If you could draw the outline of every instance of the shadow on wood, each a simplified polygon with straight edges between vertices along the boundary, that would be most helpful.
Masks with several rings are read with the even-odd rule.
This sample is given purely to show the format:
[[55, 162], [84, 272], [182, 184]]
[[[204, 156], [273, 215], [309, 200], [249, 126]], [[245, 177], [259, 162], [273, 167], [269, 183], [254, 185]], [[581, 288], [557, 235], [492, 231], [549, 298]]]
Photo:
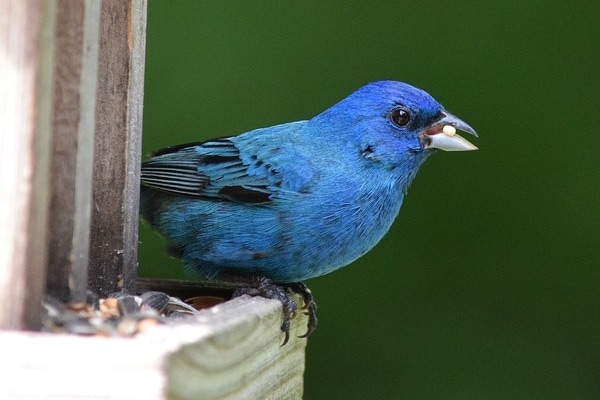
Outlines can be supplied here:
[[90, 242], [89, 289], [102, 296], [121, 290], [132, 292], [134, 288], [137, 266], [139, 187], [139, 168], [141, 157], [142, 117], [146, 16], [146, 0], [130, 0], [126, 1], [102, 1], [100, 12], [100, 30], [98, 80], [98, 93], [96, 111], [96, 132], [95, 137], [93, 195]]
[[60, 0], [58, 6], [55, 40], [54, 94], [53, 127], [54, 131], [50, 177], [51, 197], [49, 220], [49, 239], [47, 285], [47, 293], [64, 302], [85, 300], [87, 287], [92, 176], [98, 57], [99, 16], [100, 2]]

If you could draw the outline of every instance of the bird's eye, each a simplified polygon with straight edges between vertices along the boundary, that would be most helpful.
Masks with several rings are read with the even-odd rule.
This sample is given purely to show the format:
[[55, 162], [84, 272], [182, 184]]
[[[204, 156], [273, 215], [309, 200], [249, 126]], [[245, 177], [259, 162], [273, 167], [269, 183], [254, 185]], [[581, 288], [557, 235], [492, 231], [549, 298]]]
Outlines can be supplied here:
[[408, 111], [402, 108], [396, 108], [391, 112], [390, 117], [391, 120], [395, 125], [399, 127], [403, 127], [407, 125], [410, 121], [411, 117]]

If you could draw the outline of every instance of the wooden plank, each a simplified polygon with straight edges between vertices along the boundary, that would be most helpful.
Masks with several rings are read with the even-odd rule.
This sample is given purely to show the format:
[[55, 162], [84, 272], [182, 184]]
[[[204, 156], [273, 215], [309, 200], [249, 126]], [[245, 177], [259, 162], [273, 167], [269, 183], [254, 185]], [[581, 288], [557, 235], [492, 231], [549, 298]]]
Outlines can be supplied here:
[[98, 53], [100, 3], [95, 0], [58, 0], [55, 47], [54, 111], [53, 128], [55, 133], [53, 142], [50, 179], [51, 197], [49, 220], [49, 237], [47, 283], [47, 293], [64, 302], [84, 302], [87, 288], [87, 274], [91, 204], [94, 133]]
[[101, 4], [100, 35], [94, 159], [94, 170], [91, 237], [90, 241], [89, 288], [102, 296], [118, 290], [133, 291], [137, 267], [137, 240], [139, 196], [139, 165], [141, 157], [141, 138], [146, 19], [147, 0], [103, 0]]
[[155, 291], [166, 293], [170, 295], [184, 300], [193, 297], [201, 295], [218, 296], [225, 298], [230, 298], [235, 290], [239, 288], [244, 288], [250, 285], [246, 282], [222, 281], [218, 279], [208, 280], [203, 280], [199, 279], [195, 280], [163, 279], [151, 278], [137, 278], [137, 288], [140, 293]]
[[0, 183], [0, 307], [0, 328], [21, 329], [36, 329], [40, 323], [40, 301], [45, 284], [46, 229], [47, 225], [49, 153], [51, 141], [51, 122], [53, 37], [56, 2], [52, 0], [41, 2], [37, 0], [0, 0]]
[[203, 311], [191, 321], [153, 327], [133, 338], [109, 338], [51, 334], [0, 332], [0, 375], [3, 379], [0, 388], [0, 398], [18, 398], [22, 400], [45, 399], [95, 400], [132, 399], [238, 399], [301, 399], [303, 390], [304, 354], [306, 340], [297, 337], [306, 327], [306, 317], [300, 314], [292, 320], [290, 341], [286, 346], [280, 346], [283, 336], [279, 329], [281, 322], [281, 305], [277, 301], [244, 296]]
[[[301, 313], [293, 320], [288, 344], [281, 346], [283, 336], [278, 328], [281, 323], [281, 304], [276, 301], [244, 296], [222, 304], [228, 309], [228, 313], [218, 313], [211, 316], [214, 325], [219, 327], [219, 333], [208, 336], [203, 340], [190, 341], [169, 357], [167, 373], [167, 388], [168, 398], [181, 400], [268, 399], [301, 399], [303, 392], [303, 380], [306, 339], [297, 337], [306, 331], [307, 317]], [[193, 332], [188, 333], [183, 329], [170, 337], [189, 338]]]

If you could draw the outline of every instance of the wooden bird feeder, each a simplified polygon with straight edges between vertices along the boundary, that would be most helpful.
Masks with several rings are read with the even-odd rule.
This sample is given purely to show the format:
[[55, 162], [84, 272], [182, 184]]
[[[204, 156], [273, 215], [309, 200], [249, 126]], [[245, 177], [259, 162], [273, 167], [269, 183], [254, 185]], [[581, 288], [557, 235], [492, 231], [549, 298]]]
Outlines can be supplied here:
[[289, 344], [281, 346], [281, 305], [276, 301], [246, 296], [211, 307], [184, 321], [147, 327], [142, 333], [126, 337], [42, 332], [42, 299], [47, 295], [66, 303], [83, 303], [89, 290], [102, 297], [114, 292], [136, 293], [139, 180], [141, 150], [147, 1], [139, 0], [0, 0], [0, 195], [0, 398], [5, 399], [215, 399], [288, 399], [302, 398], [305, 340], [296, 338], [305, 331], [306, 318], [300, 315], [293, 320]]

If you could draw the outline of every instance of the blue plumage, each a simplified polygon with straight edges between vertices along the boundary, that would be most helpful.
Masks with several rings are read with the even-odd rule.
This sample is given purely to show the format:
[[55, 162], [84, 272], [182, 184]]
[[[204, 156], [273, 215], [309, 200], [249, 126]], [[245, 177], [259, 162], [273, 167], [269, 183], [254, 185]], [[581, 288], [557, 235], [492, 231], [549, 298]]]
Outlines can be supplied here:
[[371, 249], [389, 229], [400, 208], [404, 195], [422, 163], [436, 150], [474, 150], [474, 146], [455, 133], [457, 129], [475, 135], [474, 129], [447, 112], [428, 93], [404, 83], [383, 81], [366, 85], [312, 119], [255, 130], [236, 136], [168, 148], [158, 152], [142, 165], [141, 215], [169, 241], [173, 254], [181, 258], [190, 270], [212, 279], [223, 272], [266, 277], [277, 283], [296, 282], [328, 273], [348, 264]]

